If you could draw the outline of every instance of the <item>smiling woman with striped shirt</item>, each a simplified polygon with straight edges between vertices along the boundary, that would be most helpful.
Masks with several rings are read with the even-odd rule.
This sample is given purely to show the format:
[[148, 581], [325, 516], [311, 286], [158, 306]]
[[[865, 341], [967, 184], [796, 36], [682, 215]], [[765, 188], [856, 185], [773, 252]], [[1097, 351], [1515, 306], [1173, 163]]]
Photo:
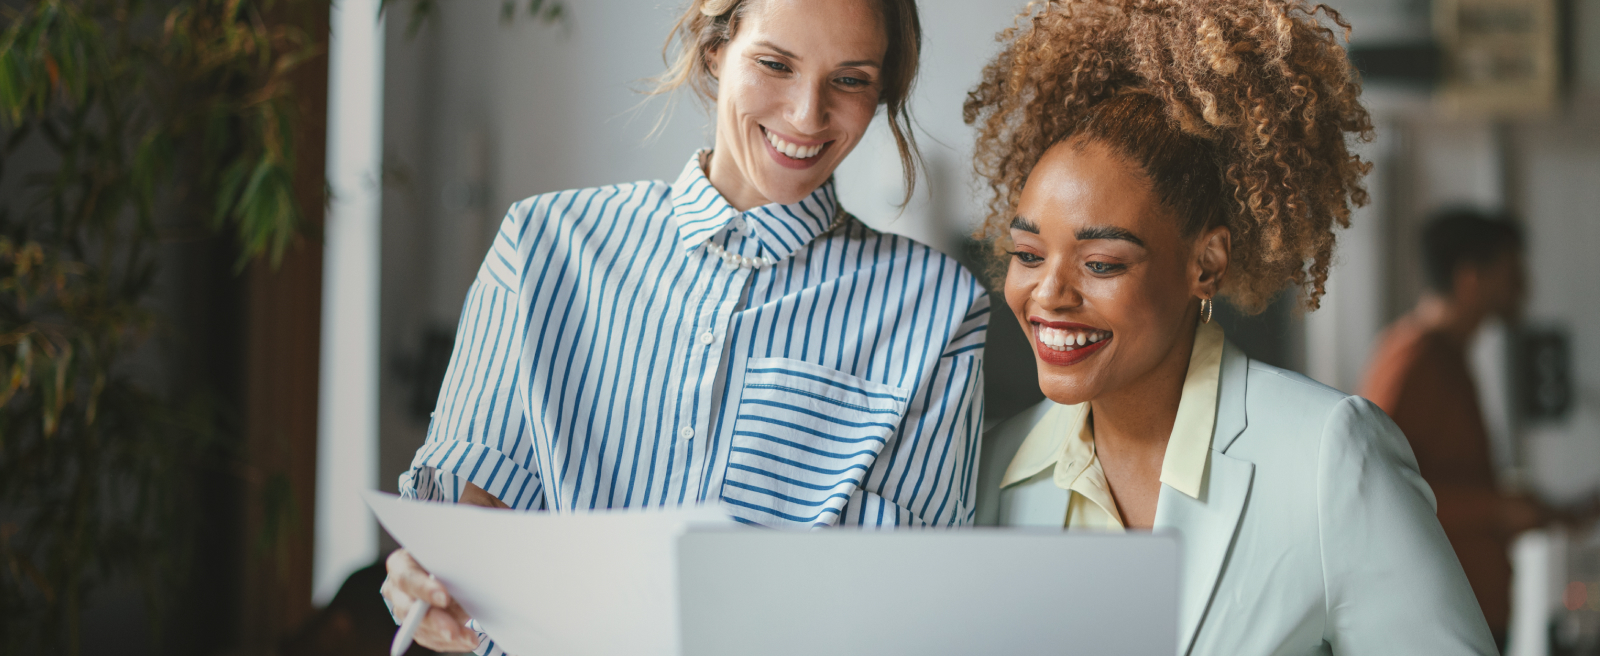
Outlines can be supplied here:
[[[952, 526], [970, 522], [982, 404], [982, 356], [990, 305], [977, 280], [953, 259], [905, 238], [873, 231], [839, 207], [832, 176], [882, 106], [900, 150], [909, 192], [915, 158], [906, 105], [917, 67], [920, 31], [914, 0], [695, 0], [673, 31], [678, 52], [658, 91], [689, 87], [716, 104], [715, 148], [693, 154], [675, 183], [641, 182], [537, 195], [512, 206], [466, 300], [451, 363], [426, 441], [399, 482], [403, 497], [557, 512], [605, 508], [715, 503], [740, 522], [770, 526]], [[399, 615], [424, 595], [434, 604], [416, 638], [431, 649], [501, 653], [441, 587], [402, 550], [390, 555], [384, 594]]]

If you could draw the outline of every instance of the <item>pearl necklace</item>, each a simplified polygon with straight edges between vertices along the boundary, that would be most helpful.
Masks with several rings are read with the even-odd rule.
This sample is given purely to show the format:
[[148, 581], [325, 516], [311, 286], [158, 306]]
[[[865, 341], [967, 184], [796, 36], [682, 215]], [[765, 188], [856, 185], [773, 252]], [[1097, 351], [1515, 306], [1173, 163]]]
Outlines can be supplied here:
[[[749, 257], [731, 253], [709, 239], [704, 242], [704, 245], [708, 252], [732, 266], [757, 270], [767, 268], [777, 264], [778, 260], [769, 256]], [[836, 213], [836, 217], [832, 224], [818, 236], [829, 234], [842, 226], [845, 220], [846, 213], [841, 210]]]
[[708, 252], [721, 259], [726, 263], [733, 266], [758, 270], [769, 267], [777, 263], [775, 259], [765, 255], [753, 258], [731, 253], [708, 239], [704, 244]]

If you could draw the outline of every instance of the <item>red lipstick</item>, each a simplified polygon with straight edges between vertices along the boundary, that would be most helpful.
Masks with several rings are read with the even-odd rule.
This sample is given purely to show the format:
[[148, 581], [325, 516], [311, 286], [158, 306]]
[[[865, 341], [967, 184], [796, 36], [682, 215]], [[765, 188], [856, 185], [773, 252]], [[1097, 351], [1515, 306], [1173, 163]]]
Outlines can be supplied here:
[[1057, 350], [1043, 343], [1040, 334], [1040, 328], [1050, 328], [1059, 330], [1088, 332], [1101, 330], [1094, 327], [1079, 323], [1046, 321], [1035, 317], [1029, 317], [1036, 356], [1043, 363], [1056, 366], [1069, 366], [1079, 363], [1101, 350], [1114, 337], [1110, 335], [1099, 341], [1065, 350]]

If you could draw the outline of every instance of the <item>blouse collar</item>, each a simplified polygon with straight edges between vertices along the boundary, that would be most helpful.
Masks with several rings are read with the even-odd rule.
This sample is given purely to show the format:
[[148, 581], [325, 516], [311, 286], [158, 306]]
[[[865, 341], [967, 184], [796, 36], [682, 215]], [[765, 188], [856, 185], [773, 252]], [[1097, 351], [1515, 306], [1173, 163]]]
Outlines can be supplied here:
[[702, 161], [711, 151], [703, 149], [693, 155], [670, 190], [680, 243], [685, 252], [692, 251], [742, 215], [762, 253], [781, 260], [793, 254], [829, 228], [839, 210], [832, 177], [801, 201], [790, 204], [772, 203], [740, 213], [732, 207], [712, 185], [704, 173]]

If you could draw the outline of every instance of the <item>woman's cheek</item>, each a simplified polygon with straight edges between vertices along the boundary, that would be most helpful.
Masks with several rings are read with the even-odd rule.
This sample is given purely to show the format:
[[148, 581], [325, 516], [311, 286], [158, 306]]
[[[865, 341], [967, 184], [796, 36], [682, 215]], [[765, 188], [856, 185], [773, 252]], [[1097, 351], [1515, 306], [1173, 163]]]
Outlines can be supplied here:
[[1079, 282], [1079, 290], [1081, 294], [1096, 301], [1096, 305], [1102, 313], [1114, 310], [1127, 301], [1128, 291], [1126, 281], [1118, 277], [1107, 278], [1090, 275], [1083, 275]]
[[1014, 257], [1008, 269], [1004, 290], [1005, 299], [1012, 312], [1024, 321], [1027, 308], [1027, 302], [1032, 293], [1035, 282], [1032, 278], [1032, 271], [1020, 265]]
[[766, 80], [760, 79], [760, 76], [753, 76], [742, 87], [739, 91], [737, 102], [741, 107], [742, 113], [748, 116], [763, 118], [767, 117], [774, 102], [773, 98], [780, 92]]
[[863, 134], [870, 124], [876, 113], [878, 106], [876, 93], [868, 92], [856, 92], [858, 93], [842, 94], [848, 96], [846, 103], [852, 139], [858, 139]]
[[851, 125], [858, 126], [862, 130], [866, 130], [866, 126], [872, 123], [872, 117], [878, 114], [878, 95], [869, 91], [856, 91], [856, 93], [839, 93], [846, 98], [842, 103], [850, 117]]

